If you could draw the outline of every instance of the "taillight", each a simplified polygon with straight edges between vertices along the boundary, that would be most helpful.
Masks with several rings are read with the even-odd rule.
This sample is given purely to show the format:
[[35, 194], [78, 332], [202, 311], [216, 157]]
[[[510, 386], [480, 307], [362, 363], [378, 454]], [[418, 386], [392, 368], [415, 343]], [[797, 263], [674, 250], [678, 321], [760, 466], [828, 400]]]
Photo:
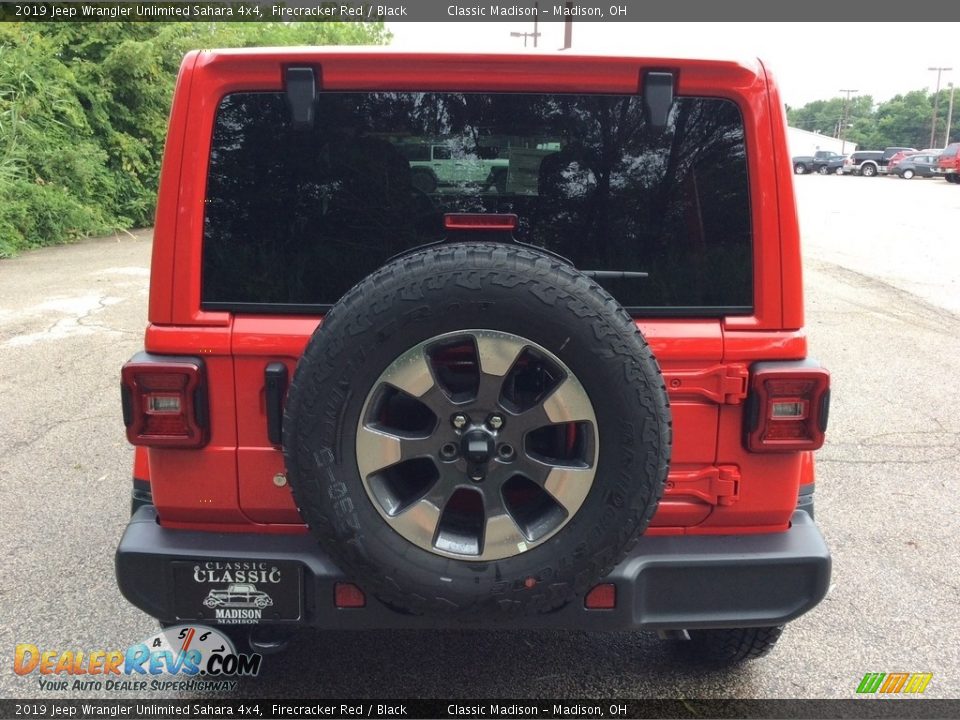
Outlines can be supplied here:
[[196, 448], [205, 445], [208, 439], [207, 404], [203, 362], [199, 358], [158, 356], [140, 353], [123, 366], [121, 374], [122, 382], [121, 386], [124, 420], [128, 440], [131, 444], [158, 447]]
[[757, 363], [751, 369], [751, 379], [745, 419], [745, 442], [748, 450], [755, 452], [773, 452], [815, 450], [823, 446], [829, 411], [830, 391], [830, 373], [812, 361]]

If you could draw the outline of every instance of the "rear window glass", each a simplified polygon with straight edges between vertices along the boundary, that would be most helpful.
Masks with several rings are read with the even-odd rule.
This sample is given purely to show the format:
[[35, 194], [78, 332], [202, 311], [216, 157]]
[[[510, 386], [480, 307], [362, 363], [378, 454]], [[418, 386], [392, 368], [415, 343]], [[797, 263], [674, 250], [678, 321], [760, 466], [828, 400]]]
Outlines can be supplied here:
[[602, 284], [629, 310], [654, 314], [731, 314], [752, 312], [752, 241], [743, 123], [736, 104], [722, 99], [678, 98], [666, 130], [653, 130], [645, 124], [640, 97], [605, 95], [382, 92], [321, 92], [313, 129], [293, 129], [283, 93], [233, 93], [224, 98], [217, 113], [209, 165], [204, 230], [202, 299], [205, 308], [258, 312], [320, 312], [394, 255], [444, 238], [443, 215], [455, 212], [517, 214], [515, 239], [561, 255]]

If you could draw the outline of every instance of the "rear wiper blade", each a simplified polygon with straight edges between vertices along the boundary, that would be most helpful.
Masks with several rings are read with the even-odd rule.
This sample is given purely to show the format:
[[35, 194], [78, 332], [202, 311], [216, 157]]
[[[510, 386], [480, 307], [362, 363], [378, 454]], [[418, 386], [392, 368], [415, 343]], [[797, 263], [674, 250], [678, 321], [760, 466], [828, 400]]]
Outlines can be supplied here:
[[649, 277], [649, 273], [645, 272], [625, 271], [593, 270], [579, 270], [582, 274], [595, 279], [637, 279]]

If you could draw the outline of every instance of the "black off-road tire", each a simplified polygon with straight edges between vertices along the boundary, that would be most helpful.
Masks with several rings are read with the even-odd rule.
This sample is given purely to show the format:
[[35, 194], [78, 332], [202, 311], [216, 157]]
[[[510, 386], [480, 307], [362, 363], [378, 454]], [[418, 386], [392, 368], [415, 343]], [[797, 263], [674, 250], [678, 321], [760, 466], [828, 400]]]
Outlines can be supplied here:
[[[628, 553], [648, 524], [663, 493], [669, 461], [672, 430], [666, 390], [660, 368], [632, 319], [605, 290], [564, 262], [526, 247], [499, 243], [457, 243], [425, 249], [392, 261], [354, 287], [332, 308], [308, 344], [290, 384], [283, 422], [283, 442], [288, 480], [301, 515], [323, 547], [349, 579], [393, 608], [416, 614], [446, 612], [465, 617], [495, 617], [505, 613], [550, 611], [584, 594]], [[483, 562], [444, 557], [407, 541], [381, 517], [361, 478], [356, 457], [356, 439], [362, 406], [384, 369], [413, 347], [439, 335], [481, 328], [520, 336], [554, 353], [579, 380], [594, 406], [599, 437], [596, 476], [581, 506], [552, 537], [516, 555]]]
[[436, 191], [438, 184], [437, 178], [433, 172], [426, 168], [417, 167], [411, 171], [411, 183], [413, 187], [423, 193], [430, 194]]
[[728, 629], [689, 630], [690, 641], [683, 643], [685, 652], [689, 653], [692, 657], [706, 663], [730, 665], [763, 657], [772, 652], [784, 629], [784, 625], [769, 627], [739, 628]]

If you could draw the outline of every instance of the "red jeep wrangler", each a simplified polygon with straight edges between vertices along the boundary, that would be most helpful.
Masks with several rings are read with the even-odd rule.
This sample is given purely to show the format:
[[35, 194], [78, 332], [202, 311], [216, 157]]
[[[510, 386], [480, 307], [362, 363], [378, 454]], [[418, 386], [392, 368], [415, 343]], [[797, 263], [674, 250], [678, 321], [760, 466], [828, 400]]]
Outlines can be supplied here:
[[[800, 247], [783, 108], [776, 86], [762, 64], [558, 55], [428, 55], [366, 51], [263, 49], [190, 53], [176, 83], [158, 202], [145, 348], [122, 368], [123, 421], [135, 447], [133, 516], [116, 553], [117, 582], [128, 600], [163, 623], [195, 621], [231, 630], [261, 649], [296, 627], [347, 628], [523, 627], [657, 630], [704, 655], [732, 661], [762, 655], [776, 643], [784, 624], [814, 607], [828, 591], [831, 556], [813, 520], [814, 451], [824, 443], [830, 375], [808, 356], [803, 320]], [[242, 611], [228, 607], [243, 586]]]

